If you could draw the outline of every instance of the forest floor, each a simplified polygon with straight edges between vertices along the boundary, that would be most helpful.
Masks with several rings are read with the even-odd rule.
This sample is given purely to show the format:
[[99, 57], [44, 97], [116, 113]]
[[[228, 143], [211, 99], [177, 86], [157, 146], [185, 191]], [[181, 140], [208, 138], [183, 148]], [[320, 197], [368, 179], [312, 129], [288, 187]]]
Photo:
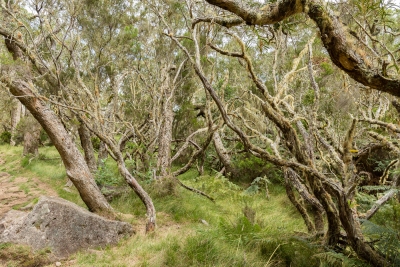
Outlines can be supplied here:
[[[57, 196], [57, 193], [47, 184], [34, 177], [30, 177], [14, 176], [6, 172], [0, 172], [0, 218], [8, 211], [12, 209], [27, 210], [33, 207], [35, 200], [42, 195], [53, 196]], [[4, 160], [0, 159], [0, 166], [4, 164]]]
[[[250, 192], [243, 186], [238, 186], [215, 172], [209, 171], [201, 176], [193, 169], [179, 177], [184, 184], [202, 190], [217, 200], [213, 202], [178, 186], [173, 192], [161, 192], [151, 180], [139, 180], [152, 197], [157, 211], [157, 227], [155, 232], [145, 236], [146, 210], [137, 196], [127, 186], [127, 192], [110, 203], [121, 215], [120, 219], [132, 224], [137, 234], [123, 240], [116, 246], [112, 246], [101, 249], [90, 249], [79, 252], [60, 262], [62, 266], [87, 267], [91, 266], [118, 267], [147, 267], [168, 266], [172, 267], [201, 266], [252, 266], [256, 267], [287, 266], [321, 266], [321, 259], [332, 256], [332, 252], [326, 255], [319, 241], [311, 239], [307, 234], [304, 222], [286, 196], [284, 187], [279, 181], [269, 185], [269, 198], [266, 198], [266, 192], [262, 189]], [[41, 147], [39, 157], [32, 159], [21, 156], [23, 148], [0, 145], [0, 217], [9, 209], [27, 210], [32, 207], [40, 195], [58, 196], [85, 207], [75, 187], [66, 188], [67, 177], [57, 151], [51, 147]], [[55, 262], [49, 261], [46, 256], [33, 253], [25, 247], [8, 244], [0, 244], [0, 267], [22, 266], [26, 267], [55, 266]], [[118, 173], [118, 168], [112, 160], [108, 160], [104, 168], [96, 176], [97, 182], [106, 182], [123, 186], [124, 182]], [[333, 254], [344, 264], [348, 257], [338, 254]]]
[[[7, 162], [8, 160], [15, 161], [20, 165], [20, 159], [13, 157], [9, 158], [4, 153], [4, 151], [0, 151], [0, 178], [0, 218], [11, 209], [16, 209], [24, 211], [32, 209], [38, 198], [42, 195], [53, 196], [57, 196], [56, 191], [48, 184], [33, 176], [26, 177], [19, 175], [13, 175], [5, 171], [11, 166], [10, 172], [15, 173], [12, 162]], [[16, 246], [10, 249], [5, 249], [5, 246], [0, 246], [0, 267], [21, 266], [37, 265], [40, 266], [47, 261], [37, 257], [30, 252], [27, 248]], [[19, 259], [16, 262], [15, 259]]]

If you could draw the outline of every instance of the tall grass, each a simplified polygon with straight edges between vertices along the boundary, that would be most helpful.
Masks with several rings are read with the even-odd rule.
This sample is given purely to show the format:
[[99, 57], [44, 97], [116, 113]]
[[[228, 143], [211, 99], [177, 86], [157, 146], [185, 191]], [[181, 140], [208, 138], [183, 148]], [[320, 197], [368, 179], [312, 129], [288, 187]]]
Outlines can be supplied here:
[[[136, 195], [130, 191], [113, 200], [111, 204], [121, 214], [121, 218], [133, 224], [137, 231], [136, 235], [121, 241], [117, 246], [96, 250], [83, 251], [71, 256], [66, 265], [71, 266], [172, 266], [176, 267], [197, 266], [312, 266], [335, 266], [340, 261], [344, 262], [347, 257], [333, 252], [327, 255], [321, 245], [302, 238], [305, 234], [296, 237], [297, 233], [306, 233], [306, 228], [302, 220], [287, 198], [283, 187], [279, 184], [269, 185], [269, 200], [263, 192], [249, 195], [245, 189], [216, 174], [198, 176], [196, 170], [191, 170], [178, 178], [185, 184], [203, 191], [216, 199], [214, 203], [201, 196], [179, 187], [172, 195], [162, 196], [155, 191], [151, 180], [139, 181], [152, 196], [157, 212], [157, 228], [155, 233], [144, 236], [144, 227], [146, 219], [144, 206]], [[56, 190], [60, 196], [83, 206], [77, 190], [64, 191], [63, 187], [66, 181], [66, 176], [64, 168], [56, 150], [51, 147], [41, 148], [39, 157], [35, 159], [21, 158], [22, 147], [0, 146], [0, 157], [6, 160], [0, 170], [26, 176], [36, 176]], [[103, 175], [107, 180], [119, 181], [120, 177], [117, 173], [115, 163], [107, 161]], [[328, 257], [333, 263], [329, 264]]]
[[[246, 194], [244, 189], [233, 184], [223, 177], [208, 176], [196, 177], [196, 171], [191, 171], [178, 178], [186, 184], [204, 191], [216, 199], [214, 203], [201, 196], [180, 188], [174, 196], [159, 197], [155, 194], [153, 198], [158, 214], [158, 231], [152, 236], [139, 235], [124, 242], [119, 249], [111, 248], [102, 254], [95, 255], [82, 253], [77, 256], [78, 266], [92, 266], [93, 262], [101, 262], [100, 266], [107, 266], [112, 262], [118, 266], [286, 266], [286, 260], [283, 256], [291, 255], [293, 259], [300, 257], [289, 248], [296, 242], [289, 240], [294, 231], [302, 232], [306, 230], [302, 220], [297, 214], [288, 201], [281, 186], [276, 184], [270, 188], [271, 198], [267, 200], [264, 193], [253, 195]], [[115, 200], [112, 204], [121, 212], [133, 214], [139, 218], [144, 219], [145, 209], [138, 199], [132, 192]], [[305, 264], [310, 263], [309, 254], [301, 253]], [[246, 217], [246, 208], [251, 211], [254, 216], [250, 219]], [[151, 184], [144, 183], [148, 190]], [[121, 260], [130, 259], [131, 263]], [[117, 263], [112, 259], [118, 259]]]

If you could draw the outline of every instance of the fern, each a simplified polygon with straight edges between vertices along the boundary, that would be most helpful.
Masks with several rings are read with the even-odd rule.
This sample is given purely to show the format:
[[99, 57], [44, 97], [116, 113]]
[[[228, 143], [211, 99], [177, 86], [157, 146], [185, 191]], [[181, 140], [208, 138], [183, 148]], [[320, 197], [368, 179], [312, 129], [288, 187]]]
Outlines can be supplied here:
[[376, 249], [396, 266], [400, 266], [400, 242], [398, 234], [396, 231], [389, 227], [384, 227], [367, 220], [362, 220], [362, 228], [363, 232], [368, 240], [372, 243], [375, 249]]
[[364, 263], [359, 260], [353, 258], [349, 258], [345, 255], [341, 253], [338, 253], [331, 251], [327, 252], [325, 252], [317, 254], [316, 253], [313, 257], [318, 259], [320, 261], [319, 263], [319, 267], [352, 267], [369, 266], [368, 264]]
[[363, 186], [362, 185], [361, 190], [368, 193], [371, 192], [379, 192], [388, 190], [392, 188], [392, 186], [388, 185], [372, 185], [370, 186]]
[[264, 187], [268, 196], [268, 184], [272, 184], [266, 176], [263, 177], [258, 177], [254, 179], [249, 187], [245, 190], [245, 194], [252, 195], [256, 194], [262, 189], [260, 188]]

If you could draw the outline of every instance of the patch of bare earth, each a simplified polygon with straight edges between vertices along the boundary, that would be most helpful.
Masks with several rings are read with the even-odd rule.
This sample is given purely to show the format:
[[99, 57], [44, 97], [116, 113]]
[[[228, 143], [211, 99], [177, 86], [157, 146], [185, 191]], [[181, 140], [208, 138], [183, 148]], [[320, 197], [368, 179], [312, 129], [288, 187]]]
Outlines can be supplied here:
[[[35, 199], [42, 195], [53, 196], [57, 196], [57, 193], [48, 185], [42, 182], [37, 178], [20, 177], [22, 176], [15, 177], [6, 172], [0, 172], [0, 218], [11, 209], [16, 208], [22, 210], [28, 210], [34, 207], [34, 199]], [[12, 246], [10, 247], [6, 247], [0, 248], [0, 267], [11, 266], [21, 266], [26, 267], [39, 266], [43, 266], [48, 263], [48, 259], [44, 256], [31, 253], [29, 248], [17, 246]], [[0, 166], [6, 163], [4, 160], [0, 158]]]
[[[57, 196], [57, 193], [48, 185], [42, 182], [36, 178], [18, 177], [14, 177], [9, 174], [5, 172], [0, 172], [0, 218], [7, 212], [12, 209], [16, 208], [24, 210], [33, 207], [33, 200], [41, 195], [53, 196]], [[0, 165], [4, 164], [4, 160], [0, 159]]]

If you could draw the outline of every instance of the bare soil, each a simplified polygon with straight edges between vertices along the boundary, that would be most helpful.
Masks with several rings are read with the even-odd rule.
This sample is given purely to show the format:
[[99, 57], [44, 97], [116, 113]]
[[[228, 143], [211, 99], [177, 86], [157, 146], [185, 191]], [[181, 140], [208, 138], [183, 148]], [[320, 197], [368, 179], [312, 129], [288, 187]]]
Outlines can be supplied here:
[[[0, 172], [0, 218], [8, 211], [14, 208], [21, 210], [28, 210], [33, 207], [33, 201], [42, 195], [53, 196], [57, 196], [57, 194], [50, 186], [45, 183], [41, 182], [38, 178], [32, 178], [16, 176], [12, 176], [8, 173], [4, 172]], [[5, 163], [3, 159], [0, 159], [0, 165]]]
[[[0, 218], [11, 209], [28, 210], [32, 209], [36, 199], [42, 195], [53, 196], [57, 196], [57, 193], [47, 184], [34, 177], [13, 176], [6, 172], [0, 172]], [[0, 267], [11, 266], [34, 267], [43, 266], [49, 263], [49, 261], [45, 255], [37, 255], [31, 252], [29, 248], [20, 246], [15, 246], [7, 247], [0, 247]], [[3, 159], [0, 158], [0, 166], [6, 163]]]

